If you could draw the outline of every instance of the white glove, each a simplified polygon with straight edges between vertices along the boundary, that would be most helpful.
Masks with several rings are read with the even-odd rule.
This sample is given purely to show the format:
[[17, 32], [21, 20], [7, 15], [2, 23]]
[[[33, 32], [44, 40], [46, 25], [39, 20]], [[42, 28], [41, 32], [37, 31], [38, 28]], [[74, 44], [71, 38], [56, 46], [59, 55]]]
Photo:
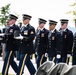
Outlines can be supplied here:
[[67, 54], [67, 57], [70, 57], [71, 55], [72, 54]]
[[20, 36], [16, 37], [13, 38], [17, 39], [21, 39], [22, 41], [23, 37], [21, 34]]
[[0, 36], [4, 36], [5, 34], [4, 33], [0, 33]]
[[61, 57], [61, 55], [59, 54], [57, 54], [56, 58], [60, 59]]
[[48, 53], [45, 53], [45, 57], [48, 57]]

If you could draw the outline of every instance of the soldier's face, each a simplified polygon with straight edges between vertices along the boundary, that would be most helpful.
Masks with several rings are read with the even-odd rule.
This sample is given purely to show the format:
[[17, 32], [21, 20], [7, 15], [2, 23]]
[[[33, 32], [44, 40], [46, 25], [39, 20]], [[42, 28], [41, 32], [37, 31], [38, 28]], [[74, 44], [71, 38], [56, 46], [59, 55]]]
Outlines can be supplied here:
[[66, 23], [60, 26], [62, 27], [60, 28], [65, 29], [66, 28], [68, 24]]
[[6, 26], [9, 26], [11, 24], [8, 22], [7, 21]]
[[28, 19], [24, 20], [23, 19], [23, 24], [28, 24], [30, 20]]
[[9, 23], [10, 25], [15, 24], [16, 20], [12, 19], [13, 20], [9, 20]]
[[55, 26], [57, 25], [50, 25], [49, 28], [49, 30], [51, 30], [55, 29]]
[[45, 24], [43, 23], [42, 23], [38, 26], [41, 28], [43, 28]]

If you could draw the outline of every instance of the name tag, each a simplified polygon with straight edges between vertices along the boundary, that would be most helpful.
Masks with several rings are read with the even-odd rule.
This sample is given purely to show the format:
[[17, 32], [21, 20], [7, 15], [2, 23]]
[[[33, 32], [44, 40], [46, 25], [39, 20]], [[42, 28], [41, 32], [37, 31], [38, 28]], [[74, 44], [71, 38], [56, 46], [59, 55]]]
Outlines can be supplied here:
[[28, 30], [24, 31], [24, 35], [28, 35], [28, 31], [26, 31]]

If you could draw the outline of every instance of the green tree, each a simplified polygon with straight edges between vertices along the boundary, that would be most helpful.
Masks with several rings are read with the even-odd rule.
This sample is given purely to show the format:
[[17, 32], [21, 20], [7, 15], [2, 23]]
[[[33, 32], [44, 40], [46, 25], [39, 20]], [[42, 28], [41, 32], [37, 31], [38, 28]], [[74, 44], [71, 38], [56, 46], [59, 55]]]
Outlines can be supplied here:
[[74, 3], [70, 5], [70, 7], [74, 8], [66, 13], [67, 14], [72, 14], [73, 18], [73, 20], [76, 20], [76, 0]]
[[0, 23], [1, 25], [5, 25], [8, 18], [10, 7], [9, 9], [10, 5], [11, 4], [7, 4], [7, 5], [0, 8]]

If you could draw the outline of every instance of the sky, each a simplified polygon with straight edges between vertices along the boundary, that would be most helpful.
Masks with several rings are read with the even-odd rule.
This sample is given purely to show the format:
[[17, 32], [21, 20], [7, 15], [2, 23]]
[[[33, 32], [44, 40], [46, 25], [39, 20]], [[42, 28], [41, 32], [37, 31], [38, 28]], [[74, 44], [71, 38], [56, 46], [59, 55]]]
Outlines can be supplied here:
[[[27, 14], [32, 16], [32, 18], [30, 22], [30, 24], [34, 26], [35, 27], [39, 26], [38, 25], [38, 18], [42, 18], [47, 20], [47, 22], [50, 18], [50, 20], [54, 20], [58, 22], [57, 27], [59, 27], [60, 23], [60, 21], [58, 20], [63, 19], [69, 19], [69, 26], [74, 27], [74, 23], [72, 22], [73, 16], [69, 14], [66, 14], [66, 12], [70, 11], [72, 9], [69, 5], [73, 4], [75, 0], [0, 0], [0, 7], [7, 5], [7, 4], [11, 4], [10, 9], [10, 13], [12, 14], [16, 14], [16, 12], [19, 16], [19, 17], [18, 21], [22, 21], [22, 14]], [[48, 21], [47, 24], [46, 23], [45, 27], [48, 28]]]

